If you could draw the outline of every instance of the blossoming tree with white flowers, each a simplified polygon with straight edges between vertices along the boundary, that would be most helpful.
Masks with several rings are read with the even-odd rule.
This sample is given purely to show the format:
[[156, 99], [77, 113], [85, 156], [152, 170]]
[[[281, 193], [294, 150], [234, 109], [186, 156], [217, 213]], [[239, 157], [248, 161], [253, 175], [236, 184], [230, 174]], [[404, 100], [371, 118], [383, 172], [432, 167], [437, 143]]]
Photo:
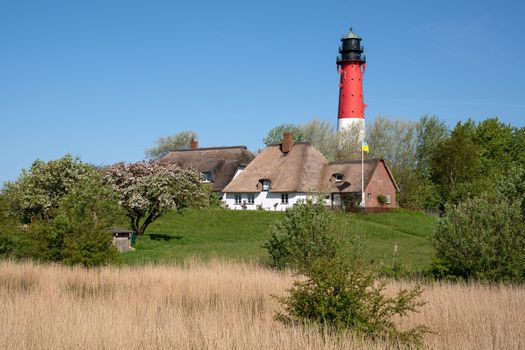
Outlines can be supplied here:
[[138, 235], [143, 235], [147, 226], [173, 209], [178, 210], [192, 206], [201, 207], [207, 205], [208, 195], [201, 186], [199, 173], [193, 170], [181, 168], [175, 165], [161, 163], [153, 161], [143, 161], [134, 163], [118, 163], [107, 168], [104, 177], [105, 181], [118, 193], [119, 202], [130, 221], [132, 230]]

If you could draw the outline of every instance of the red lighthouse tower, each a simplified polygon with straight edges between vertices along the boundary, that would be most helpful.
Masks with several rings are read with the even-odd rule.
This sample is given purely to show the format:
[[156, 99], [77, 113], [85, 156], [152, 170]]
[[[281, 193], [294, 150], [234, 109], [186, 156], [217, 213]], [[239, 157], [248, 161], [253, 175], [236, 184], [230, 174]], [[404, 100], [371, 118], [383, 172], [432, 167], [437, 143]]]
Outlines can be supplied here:
[[364, 136], [364, 110], [366, 107], [363, 100], [363, 89], [362, 87], [363, 75], [366, 65], [366, 61], [361, 44], [361, 39], [351, 30], [341, 39], [342, 45], [339, 49], [340, 54], [337, 58], [337, 66], [340, 77], [339, 109], [338, 112], [338, 130], [341, 131], [347, 128], [359, 127], [361, 132], [361, 137]]

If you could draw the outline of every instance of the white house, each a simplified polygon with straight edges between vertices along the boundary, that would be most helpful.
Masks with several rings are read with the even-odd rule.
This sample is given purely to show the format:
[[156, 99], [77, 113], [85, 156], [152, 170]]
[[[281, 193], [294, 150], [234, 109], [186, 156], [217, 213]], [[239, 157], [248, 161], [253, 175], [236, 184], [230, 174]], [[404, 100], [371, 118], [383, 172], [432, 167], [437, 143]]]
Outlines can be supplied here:
[[[283, 143], [279, 145], [270, 145], [259, 154], [248, 165], [243, 172], [234, 177], [230, 183], [223, 189], [223, 202], [227, 208], [240, 210], [245, 209], [249, 210], [260, 209], [282, 211], [292, 206], [299, 200], [324, 194], [327, 205], [337, 206], [341, 204], [341, 198], [348, 200], [357, 198], [360, 203], [363, 186], [365, 190], [365, 208], [383, 208], [396, 206], [396, 194], [399, 190], [391, 172], [383, 159], [366, 160], [362, 167], [361, 160], [329, 162], [320, 151], [308, 143], [302, 142], [293, 144], [293, 136], [289, 133], [285, 133]], [[364, 178], [364, 186], [361, 185]], [[362, 168], [364, 172], [362, 177]]]

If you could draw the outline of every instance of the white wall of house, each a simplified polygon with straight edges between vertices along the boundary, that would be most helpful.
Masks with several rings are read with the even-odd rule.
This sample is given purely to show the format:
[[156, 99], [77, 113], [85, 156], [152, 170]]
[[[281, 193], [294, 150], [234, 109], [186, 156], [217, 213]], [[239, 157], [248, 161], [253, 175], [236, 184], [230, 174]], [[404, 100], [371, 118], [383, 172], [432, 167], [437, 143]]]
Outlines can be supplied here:
[[[282, 203], [282, 193], [264, 191], [256, 193], [225, 193], [223, 196], [223, 200], [227, 208], [235, 210], [243, 210], [244, 205], [242, 203], [245, 203], [245, 210], [256, 210], [261, 205], [263, 210], [279, 211], [283, 211], [293, 206], [297, 201], [306, 199], [313, 196], [312, 194], [304, 193], [288, 193], [288, 203]], [[236, 204], [235, 195], [241, 195], [241, 204], [237, 203]], [[249, 195], [254, 195], [254, 204], [249, 203]]]
[[244, 166], [239, 166], [232, 180], [234, 179], [244, 171], [246, 167]]

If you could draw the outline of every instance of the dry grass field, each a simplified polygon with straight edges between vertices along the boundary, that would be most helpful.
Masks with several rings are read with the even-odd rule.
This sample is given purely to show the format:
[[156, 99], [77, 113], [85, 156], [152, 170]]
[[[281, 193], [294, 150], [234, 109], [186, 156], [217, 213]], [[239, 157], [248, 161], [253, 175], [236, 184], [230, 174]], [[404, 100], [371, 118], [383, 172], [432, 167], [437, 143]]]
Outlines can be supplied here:
[[[189, 262], [184, 266], [156, 266], [96, 269], [89, 271], [78, 268], [71, 269], [60, 266], [1, 262], [0, 270], [0, 348], [5, 349], [282, 349], [339, 349], [346, 348], [381, 349], [389, 347], [384, 343], [374, 344], [349, 336], [323, 337], [313, 329], [289, 328], [274, 321], [272, 316], [279, 306], [270, 294], [282, 294], [292, 281], [293, 277], [256, 266], [216, 262], [207, 263]], [[474, 285], [425, 284], [424, 299], [427, 303], [420, 312], [398, 322], [404, 327], [425, 323], [434, 332], [425, 336], [425, 347], [435, 349], [525, 349], [525, 287], [493, 287]], [[389, 287], [391, 292], [410, 283], [393, 282]]]

